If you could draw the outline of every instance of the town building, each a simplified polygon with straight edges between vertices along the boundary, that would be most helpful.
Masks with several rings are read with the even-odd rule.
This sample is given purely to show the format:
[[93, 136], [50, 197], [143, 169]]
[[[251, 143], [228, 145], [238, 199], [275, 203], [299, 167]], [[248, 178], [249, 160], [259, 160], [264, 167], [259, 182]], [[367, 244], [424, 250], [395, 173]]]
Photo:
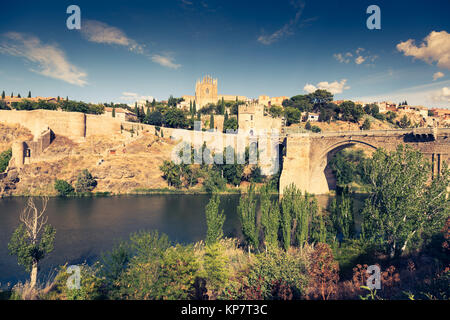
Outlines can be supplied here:
[[258, 98], [258, 102], [263, 105], [267, 107], [269, 107], [275, 105], [282, 106], [282, 102], [287, 99], [289, 99], [289, 97], [285, 96], [274, 97], [270, 97], [266, 95], [260, 95]]
[[248, 132], [252, 135], [258, 133], [262, 130], [273, 130], [271, 129], [281, 130], [282, 124], [282, 118], [274, 118], [269, 115], [264, 115], [264, 110], [265, 106], [256, 101], [252, 101], [238, 106], [238, 126], [240, 131]]
[[130, 121], [134, 122], [137, 121], [137, 116], [132, 112], [126, 109], [121, 108], [117, 108], [105, 107], [105, 111], [104, 116], [108, 117], [112, 117], [113, 109], [115, 109], [115, 118], [122, 121]]

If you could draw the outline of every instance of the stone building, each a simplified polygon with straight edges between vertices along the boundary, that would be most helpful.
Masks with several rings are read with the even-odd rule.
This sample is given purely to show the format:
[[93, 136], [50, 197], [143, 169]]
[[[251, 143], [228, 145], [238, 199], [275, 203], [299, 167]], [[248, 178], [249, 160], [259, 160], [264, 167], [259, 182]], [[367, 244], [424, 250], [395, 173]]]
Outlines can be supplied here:
[[285, 96], [274, 97], [270, 97], [266, 95], [260, 95], [258, 98], [258, 102], [264, 106], [271, 106], [276, 105], [281, 106], [283, 101], [287, 99], [289, 99], [289, 97]]
[[274, 129], [281, 130], [282, 124], [282, 118], [274, 118], [268, 115], [266, 116], [264, 113], [264, 105], [258, 102], [250, 102], [239, 106], [238, 111], [238, 126], [240, 131], [244, 131], [252, 133], [257, 133], [254, 131], [266, 130], [270, 130]]
[[195, 96], [187, 95], [182, 96], [185, 102], [184, 107], [195, 101], [197, 109], [199, 109], [211, 103], [216, 104], [223, 99], [226, 101], [234, 101], [237, 99], [241, 101], [246, 101], [249, 99], [245, 96], [233, 95], [222, 95], [218, 94], [218, 80], [208, 75], [199, 80], [196, 82], [195, 91]]
[[[135, 122], [138, 120], [136, 115], [132, 112], [126, 109], [122, 108], [115, 108], [115, 118], [116, 118], [122, 121], [128, 121]], [[113, 108], [109, 107], [105, 107], [105, 111], [104, 115], [108, 117], [112, 117], [112, 112]]]

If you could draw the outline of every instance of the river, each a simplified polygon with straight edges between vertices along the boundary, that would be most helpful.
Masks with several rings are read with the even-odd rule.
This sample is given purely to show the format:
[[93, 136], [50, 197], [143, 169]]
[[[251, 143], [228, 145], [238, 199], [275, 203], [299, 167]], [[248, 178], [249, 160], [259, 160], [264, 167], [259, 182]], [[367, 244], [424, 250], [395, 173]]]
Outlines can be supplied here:
[[[204, 208], [209, 201], [210, 195], [195, 195], [165, 194], [159, 195], [104, 197], [82, 198], [50, 198], [47, 207], [48, 222], [56, 228], [56, 236], [54, 244], [54, 250], [41, 264], [40, 277], [41, 281], [45, 281], [54, 274], [54, 268], [65, 263], [72, 264], [78, 264], [84, 262], [90, 263], [98, 259], [102, 253], [111, 249], [118, 241], [128, 239], [130, 233], [142, 230], [157, 230], [168, 235], [172, 242], [187, 243], [198, 241], [204, 239], [206, 234], [206, 226]], [[26, 203], [26, 198], [18, 197], [0, 199], [0, 287], [4, 286], [9, 282], [13, 283], [25, 280], [27, 275], [23, 268], [17, 264], [17, 257], [9, 255], [7, 245], [13, 232], [19, 223], [19, 216]], [[237, 213], [237, 207], [239, 200], [239, 195], [221, 195], [221, 207], [226, 215], [224, 231], [226, 237], [241, 237], [240, 225]], [[320, 207], [326, 207], [330, 196], [318, 196]], [[40, 205], [40, 198], [35, 198], [36, 203]]]

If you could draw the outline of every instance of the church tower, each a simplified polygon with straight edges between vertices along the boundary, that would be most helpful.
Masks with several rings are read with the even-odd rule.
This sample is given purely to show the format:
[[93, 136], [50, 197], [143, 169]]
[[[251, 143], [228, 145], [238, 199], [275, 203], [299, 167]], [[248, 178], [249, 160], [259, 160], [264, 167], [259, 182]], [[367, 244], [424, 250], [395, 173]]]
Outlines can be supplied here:
[[210, 103], [217, 103], [218, 99], [217, 79], [214, 79], [208, 75], [197, 81], [196, 83], [195, 98], [196, 104], [200, 109]]

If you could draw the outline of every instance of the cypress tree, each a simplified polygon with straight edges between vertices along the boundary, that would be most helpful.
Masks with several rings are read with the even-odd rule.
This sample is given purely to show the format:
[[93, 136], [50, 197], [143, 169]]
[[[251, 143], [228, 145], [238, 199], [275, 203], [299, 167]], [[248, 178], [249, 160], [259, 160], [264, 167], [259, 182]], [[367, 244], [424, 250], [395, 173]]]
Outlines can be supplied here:
[[115, 117], [116, 113], [115, 115], [115, 107], [113, 107], [112, 112], [112, 117]]
[[214, 117], [212, 113], [210, 116], [210, 129], [214, 129]]
[[223, 236], [223, 225], [225, 220], [225, 216], [223, 210], [220, 213], [219, 208], [220, 200], [218, 194], [212, 196], [210, 200], [205, 209], [207, 228], [207, 233], [206, 237], [205, 242], [208, 245], [215, 243], [220, 240]]
[[194, 114], [197, 113], [196, 107], [196, 103], [194, 99], [193, 108], [193, 112]]
[[193, 113], [193, 108], [192, 101], [190, 101], [190, 112], [191, 116]]
[[20, 98], [21, 98], [20, 92], [17, 97]]
[[2, 94], [2, 99], [5, 99], [5, 91], [3, 91]]
[[228, 117], [228, 113], [226, 110], [224, 118], [224, 122], [227, 121], [229, 116]]
[[13, 95], [13, 91], [11, 94], [11, 98], [15, 97]]
[[31, 91], [29, 91], [28, 96], [28, 98], [31, 98]]

